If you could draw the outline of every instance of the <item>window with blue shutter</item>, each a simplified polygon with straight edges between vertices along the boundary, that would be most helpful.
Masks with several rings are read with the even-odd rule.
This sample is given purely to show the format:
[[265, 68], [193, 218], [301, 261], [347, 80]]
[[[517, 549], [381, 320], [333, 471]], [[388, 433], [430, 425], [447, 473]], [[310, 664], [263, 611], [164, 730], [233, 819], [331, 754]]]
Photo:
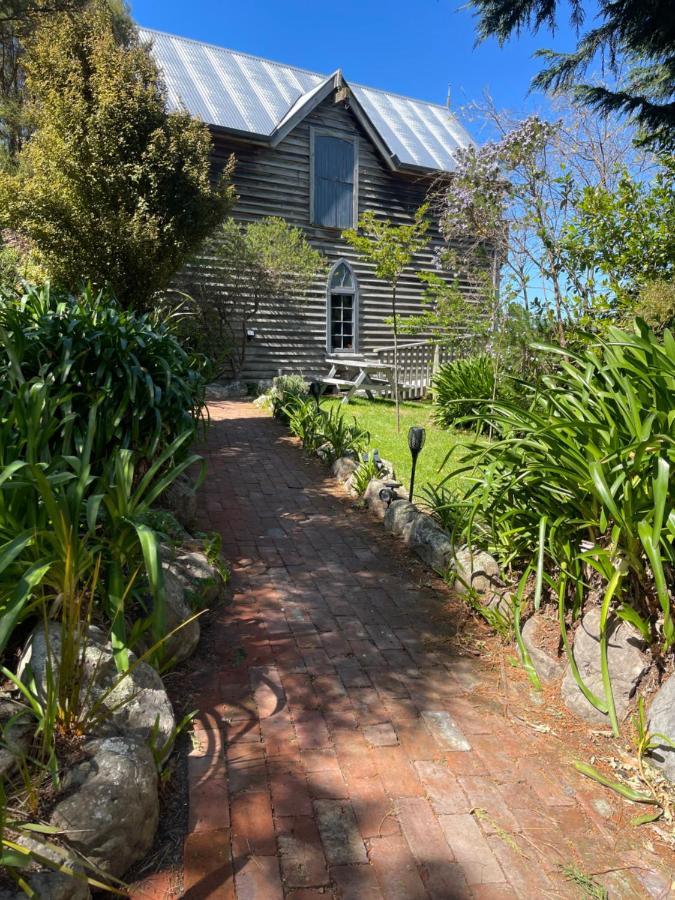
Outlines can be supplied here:
[[312, 222], [317, 225], [339, 229], [349, 228], [354, 226], [355, 154], [355, 143], [351, 139], [315, 132], [313, 136], [313, 171], [312, 175], [313, 197]]

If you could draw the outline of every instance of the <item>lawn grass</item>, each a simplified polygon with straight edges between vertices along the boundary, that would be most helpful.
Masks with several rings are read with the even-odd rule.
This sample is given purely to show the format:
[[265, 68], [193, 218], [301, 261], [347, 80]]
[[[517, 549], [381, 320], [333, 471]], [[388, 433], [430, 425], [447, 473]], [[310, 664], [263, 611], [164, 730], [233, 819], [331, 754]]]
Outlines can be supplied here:
[[[353, 415], [361, 426], [367, 429], [371, 434], [370, 447], [379, 450], [380, 456], [392, 462], [398, 479], [408, 488], [410, 482], [411, 456], [408, 447], [408, 431], [411, 426], [423, 426], [426, 430], [426, 443], [418, 458], [414, 494], [418, 497], [426, 484], [436, 485], [452, 468], [456, 468], [466, 453], [461, 449], [476, 440], [475, 434], [469, 431], [443, 429], [432, 421], [433, 405], [427, 402], [401, 402], [401, 432], [397, 434], [395, 405], [392, 400], [356, 398], [342, 407], [347, 416]], [[448, 453], [455, 445], [459, 445], [447, 465], [442, 467]], [[338, 398], [323, 403], [340, 403]]]

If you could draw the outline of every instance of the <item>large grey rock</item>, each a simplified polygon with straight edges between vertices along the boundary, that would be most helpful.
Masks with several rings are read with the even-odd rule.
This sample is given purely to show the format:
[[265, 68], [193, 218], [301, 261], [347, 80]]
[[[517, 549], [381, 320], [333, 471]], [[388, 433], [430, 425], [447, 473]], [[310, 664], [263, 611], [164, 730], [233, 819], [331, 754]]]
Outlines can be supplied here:
[[[652, 735], [659, 734], [663, 735], [675, 744], [675, 675], [671, 675], [662, 685], [653, 700], [648, 714], [648, 728]], [[660, 768], [668, 779], [675, 782], [675, 748], [655, 737], [656, 748], [652, 751], [651, 758], [653, 764]]]
[[452, 561], [452, 569], [455, 575], [453, 586], [456, 593], [465, 594], [471, 591], [483, 596], [490, 596], [495, 592], [499, 593], [502, 586], [499, 578], [500, 574], [498, 562], [486, 551], [474, 549], [465, 545], [457, 550]]
[[[134, 665], [125, 675], [117, 671], [111, 648], [100, 629], [91, 626], [88, 633], [87, 645], [83, 655], [83, 667], [80, 697], [91, 714], [88, 724], [94, 734], [126, 734], [140, 741], [147, 741], [157, 722], [157, 741], [162, 746], [171, 739], [175, 723], [172, 706], [159, 675], [148, 663], [130, 658]], [[30, 672], [34, 676], [37, 695], [43, 701], [47, 695], [49, 670], [58, 678], [61, 655], [61, 628], [54, 622], [49, 627], [49, 647], [46, 638], [46, 633], [42, 624], [35, 629], [20, 660], [17, 673], [24, 682]]]
[[174, 629], [180, 628], [163, 642], [162, 649], [166, 658], [175, 664], [181, 662], [190, 657], [196, 648], [200, 638], [200, 627], [198, 619], [192, 618], [196, 612], [188, 604], [185, 591], [185, 579], [170, 564], [162, 563], [163, 571], [166, 601], [165, 614], [166, 634], [170, 635]]
[[159, 505], [172, 512], [181, 525], [189, 531], [193, 529], [197, 514], [197, 496], [195, 486], [190, 476], [185, 473], [177, 478], [161, 495], [158, 501]]
[[[618, 720], [624, 719], [628, 711], [629, 703], [641, 678], [649, 667], [649, 658], [644, 651], [645, 644], [637, 630], [627, 622], [615, 619], [609, 623], [608, 656], [608, 666]], [[600, 661], [600, 641], [599, 634], [600, 608], [593, 608], [584, 615], [574, 637], [573, 653], [581, 678], [590, 690], [600, 698], [604, 698]], [[594, 723], [606, 723], [609, 717], [591, 705], [581, 692], [568, 665], [562, 684], [561, 695], [568, 708], [585, 720]]]
[[[82, 868], [74, 856], [62, 847], [56, 847], [48, 837], [41, 841], [23, 832], [17, 839], [17, 843], [34, 853], [59, 865], [68, 867], [76, 876], [66, 874], [36, 863], [22, 870], [21, 874], [34, 892], [35, 897], [45, 900], [89, 900], [91, 893]], [[27, 894], [18, 888], [0, 888], [0, 900], [25, 900]]]
[[358, 461], [350, 457], [340, 457], [333, 462], [332, 472], [338, 481], [342, 483], [348, 482], [359, 467]]
[[384, 518], [384, 522], [385, 528], [395, 536], [401, 537], [405, 540], [414, 520], [420, 515], [419, 511], [414, 504], [404, 499], [394, 500], [386, 511]]
[[157, 827], [159, 814], [156, 764], [147, 746], [129, 737], [116, 736], [91, 741], [84, 745], [85, 759], [67, 771], [63, 779], [63, 798], [58, 800], [51, 813], [50, 824], [60, 829], [68, 842], [106, 873], [120, 877], [152, 847]]
[[540, 647], [541, 622], [541, 615], [533, 615], [523, 626], [521, 632], [523, 642], [528, 652], [537, 675], [542, 682], [547, 683], [562, 677], [565, 667], [563, 659], [553, 655]]
[[184, 592], [189, 595], [186, 599], [196, 598], [196, 603], [190, 605], [202, 608], [216, 604], [224, 598], [225, 586], [223, 578], [216, 568], [210, 563], [205, 553], [200, 549], [184, 549], [180, 550], [169, 559], [169, 570], [183, 581]]
[[330, 464], [333, 460], [335, 456], [333, 447], [330, 442], [326, 442], [317, 448], [316, 453], [317, 457], [325, 464]]
[[9, 696], [3, 694], [0, 698], [0, 782], [10, 777], [16, 769], [19, 760], [27, 755], [31, 746], [35, 722], [30, 714], [25, 712], [25, 707], [13, 701]]
[[411, 522], [410, 526], [404, 534], [404, 540], [424, 562], [440, 575], [446, 575], [453, 560], [453, 547], [448, 535], [431, 516], [420, 513]]
[[384, 519], [388, 506], [380, 497], [380, 492], [386, 488], [393, 490], [394, 494], [392, 502], [399, 499], [403, 499], [398, 492], [400, 485], [388, 480], [378, 479], [372, 479], [369, 483], [364, 494], [364, 499], [369, 510], [380, 519]]

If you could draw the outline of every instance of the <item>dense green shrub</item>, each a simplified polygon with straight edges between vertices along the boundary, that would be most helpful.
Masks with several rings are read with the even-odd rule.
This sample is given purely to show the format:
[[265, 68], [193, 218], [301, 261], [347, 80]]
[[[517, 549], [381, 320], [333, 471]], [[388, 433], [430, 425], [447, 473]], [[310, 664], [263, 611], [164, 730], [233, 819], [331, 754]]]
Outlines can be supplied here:
[[504, 396], [504, 388], [495, 378], [495, 362], [489, 354], [481, 354], [464, 359], [459, 359], [442, 366], [433, 381], [433, 392], [435, 407], [434, 419], [439, 425], [449, 428], [459, 424], [466, 424], [463, 420], [470, 416], [478, 416], [485, 412], [491, 402], [498, 396]]
[[[665, 653], [675, 645], [672, 590], [675, 567], [675, 497], [674, 493], [675, 421], [672, 410], [675, 391], [675, 340], [669, 331], [661, 339], [640, 321], [632, 333], [610, 328], [605, 340], [597, 339], [579, 353], [552, 347], [547, 350], [561, 361], [556, 373], [544, 377], [540, 389], [528, 404], [498, 400], [481, 414], [500, 438], [487, 445], [475, 445], [471, 467], [458, 470], [474, 480], [467, 494], [474, 514], [486, 523], [485, 538], [504, 563], [538, 574], [534, 602], [537, 608], [545, 597], [558, 604], [563, 643], [568, 647], [567, 628], [579, 617], [589, 597], [600, 596], [602, 607], [601, 662], [607, 671], [607, 624], [612, 613], [633, 623], [651, 643]], [[604, 698], [594, 696], [582, 682], [570, 652], [571, 669], [590, 702], [609, 716], [614, 728], [618, 728], [610, 689]], [[477, 528], [469, 515], [469, 539], [475, 542]]]
[[204, 380], [200, 372], [201, 362], [187, 354], [165, 325], [153, 323], [149, 317], [121, 309], [110, 295], [88, 289], [75, 296], [45, 286], [28, 288], [24, 296], [0, 295], [0, 388], [8, 386], [10, 376], [18, 382], [42, 379], [53, 386], [63, 400], [55, 412], [57, 422], [51, 452], [73, 453], [82, 447], [87, 436], [89, 412], [97, 404], [99, 413], [92, 451], [92, 464], [107, 458], [115, 447], [131, 449], [149, 460], [182, 433], [194, 429], [203, 404]]
[[167, 113], [166, 91], [151, 51], [127, 17], [117, 15], [106, 0], [89, 0], [76, 16], [67, 11], [41, 17], [22, 54], [22, 77], [29, 100], [30, 134], [23, 142], [15, 167], [0, 174], [0, 221], [31, 242], [31, 248], [52, 278], [75, 291], [84, 277], [99, 286], [110, 284], [122, 306], [146, 310], [154, 293], [165, 286], [234, 204], [229, 165], [217, 183], [212, 182], [210, 160], [211, 139], [207, 126], [184, 111]]

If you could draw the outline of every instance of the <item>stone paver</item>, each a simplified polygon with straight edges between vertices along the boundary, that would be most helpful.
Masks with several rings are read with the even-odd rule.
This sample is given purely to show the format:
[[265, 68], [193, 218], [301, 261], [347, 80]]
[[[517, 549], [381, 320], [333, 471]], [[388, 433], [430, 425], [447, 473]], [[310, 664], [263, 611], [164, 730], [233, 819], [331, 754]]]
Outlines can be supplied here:
[[190, 761], [190, 821], [184, 849], [185, 898], [296, 899], [339, 898], [403, 900], [567, 897], [576, 895], [558, 867], [578, 863], [589, 873], [606, 871], [611, 897], [651, 896], [672, 878], [657, 858], [640, 849], [639, 866], [623, 863], [625, 852], [634, 852], [620, 800], [581, 778], [564, 758], [561, 742], [512, 723], [494, 692], [475, 689], [497, 679], [472, 658], [454, 656], [430, 644], [437, 632], [438, 595], [422, 587], [401, 561], [402, 552], [377, 524], [352, 509], [343, 492], [317, 462], [306, 459], [284, 428], [247, 402], [213, 403], [207, 448], [208, 478], [200, 496], [200, 528], [220, 532], [224, 554], [233, 567], [233, 601], [212, 615], [204, 631], [198, 671], [189, 686], [200, 709]]

